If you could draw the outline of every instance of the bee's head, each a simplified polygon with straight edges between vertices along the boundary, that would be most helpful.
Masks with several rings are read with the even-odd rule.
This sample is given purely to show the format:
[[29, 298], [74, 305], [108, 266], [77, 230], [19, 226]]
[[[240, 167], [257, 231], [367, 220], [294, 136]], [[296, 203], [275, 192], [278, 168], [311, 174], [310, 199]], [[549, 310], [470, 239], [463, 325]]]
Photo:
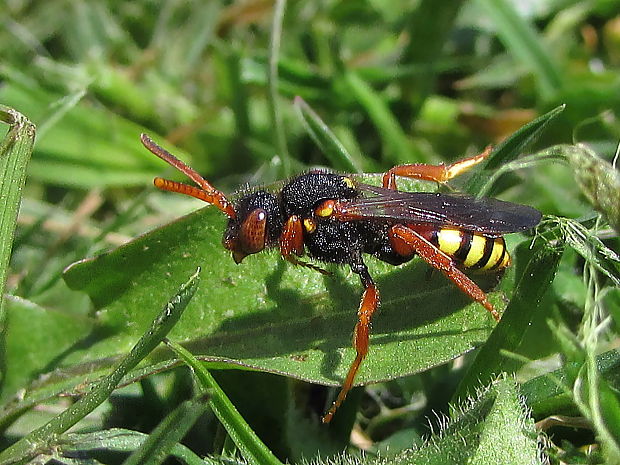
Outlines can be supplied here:
[[228, 225], [223, 238], [223, 244], [226, 249], [230, 250], [236, 263], [240, 263], [248, 255], [262, 251], [266, 247], [276, 242], [280, 235], [283, 225], [282, 214], [278, 200], [275, 195], [265, 191], [257, 191], [241, 198], [235, 207], [235, 216], [229, 219]]

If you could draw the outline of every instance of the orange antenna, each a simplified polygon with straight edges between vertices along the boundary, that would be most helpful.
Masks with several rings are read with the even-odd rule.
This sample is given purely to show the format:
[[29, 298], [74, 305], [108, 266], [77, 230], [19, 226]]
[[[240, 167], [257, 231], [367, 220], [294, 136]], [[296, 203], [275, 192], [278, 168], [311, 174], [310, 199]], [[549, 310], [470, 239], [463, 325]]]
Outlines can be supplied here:
[[141, 141], [146, 148], [155, 155], [184, 174], [198, 185], [199, 188], [186, 184], [157, 177], [154, 180], [154, 185], [159, 189], [183, 194], [197, 198], [215, 206], [230, 218], [235, 218], [236, 214], [233, 206], [222, 192], [216, 189], [207, 181], [194, 170], [153, 141], [149, 136], [143, 133], [140, 137]]

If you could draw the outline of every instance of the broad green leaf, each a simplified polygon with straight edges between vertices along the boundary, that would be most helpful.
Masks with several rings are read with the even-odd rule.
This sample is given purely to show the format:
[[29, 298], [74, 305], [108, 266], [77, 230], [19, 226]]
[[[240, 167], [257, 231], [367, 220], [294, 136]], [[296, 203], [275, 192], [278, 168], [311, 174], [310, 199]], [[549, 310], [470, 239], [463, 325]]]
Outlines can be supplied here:
[[92, 321], [74, 314], [43, 308], [34, 303], [8, 295], [6, 303], [6, 318], [4, 336], [4, 375], [0, 399], [5, 403], [8, 396], [12, 395], [42, 374], [46, 373], [55, 368], [65, 353], [72, 350], [74, 346], [87, 335], [92, 327]]
[[[310, 270], [289, 266], [273, 252], [250, 256], [240, 265], [236, 265], [220, 244], [224, 221], [214, 208], [206, 208], [137, 239], [129, 244], [102, 256], [74, 264], [65, 273], [65, 279], [71, 288], [87, 292], [98, 308], [98, 333], [103, 336], [86, 351], [76, 351], [67, 361], [80, 363], [125, 351], [150, 318], [149, 307], [169, 292], [175, 276], [180, 276], [197, 266], [202, 266], [205, 281], [185, 316], [173, 332], [174, 340], [183, 341], [197, 358], [229, 361], [236, 364], [330, 385], [339, 385], [355, 355], [350, 343], [361, 291], [359, 281], [345, 269], [328, 266], [335, 276], [324, 276]], [[369, 259], [370, 271], [377, 279], [382, 298], [381, 310], [374, 319], [370, 353], [357, 380], [359, 384], [384, 380], [419, 372], [452, 359], [484, 342], [493, 324], [486, 311], [470, 301], [442, 276], [427, 277], [428, 267], [417, 261], [398, 268]], [[501, 309], [500, 295], [492, 294], [491, 300]]]
[[493, 387], [497, 396], [492, 407], [481, 426], [478, 447], [473, 455], [469, 458], [470, 463], [525, 464], [541, 463], [533, 420], [525, 416], [525, 409], [520, 397], [520, 394], [515, 383], [508, 380], [503, 380]]

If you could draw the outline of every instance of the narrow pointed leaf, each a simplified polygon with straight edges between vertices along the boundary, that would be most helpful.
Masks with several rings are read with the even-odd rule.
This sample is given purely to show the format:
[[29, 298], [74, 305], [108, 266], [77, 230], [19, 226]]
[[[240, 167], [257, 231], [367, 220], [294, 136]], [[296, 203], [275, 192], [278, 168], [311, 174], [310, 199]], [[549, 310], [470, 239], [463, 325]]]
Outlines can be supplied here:
[[340, 142], [322, 120], [302, 98], [298, 97], [295, 100], [295, 107], [307, 131], [334, 168], [345, 172], [356, 173], [360, 173], [362, 170], [358, 163]]
[[205, 411], [206, 403], [205, 399], [199, 398], [188, 400], [183, 402], [177, 407], [151, 432], [147, 438], [135, 452], [125, 460], [124, 465], [157, 465], [161, 463], [171, 454], [173, 449]]
[[254, 432], [242, 417], [213, 377], [202, 364], [189, 352], [181, 346], [169, 340], [169, 345], [181, 360], [190, 366], [204, 392], [210, 393], [210, 402], [214, 412], [239, 450], [249, 463], [256, 464], [264, 464], [281, 465], [281, 463]]
[[477, 194], [483, 190], [487, 190], [484, 185], [489, 176], [489, 172], [494, 170], [514, 160], [521, 155], [523, 151], [527, 146], [535, 141], [550, 122], [564, 110], [565, 106], [561, 105], [525, 125], [495, 147], [492, 153], [483, 164], [484, 169], [476, 172], [468, 182], [465, 187], [465, 191], [470, 193]]
[[2, 202], [2, 208], [0, 208], [0, 315], [3, 315], [3, 303], [4, 289], [8, 273], [8, 266], [12, 248], [13, 238], [21, 197], [21, 193], [25, 180], [26, 170], [33, 148], [35, 133], [35, 127], [25, 116], [10, 108], [0, 105], [0, 121], [10, 124], [9, 129], [0, 145], [0, 198]]
[[[70, 433], [63, 435], [59, 445], [58, 455], [83, 454], [86, 452], [94, 452], [103, 450], [115, 452], [131, 452], [137, 449], [148, 439], [149, 435], [141, 432], [117, 428], [112, 428], [107, 430], [84, 433]], [[171, 449], [170, 453], [180, 461], [188, 465], [204, 465], [207, 463], [185, 446], [181, 444], [175, 444]]]

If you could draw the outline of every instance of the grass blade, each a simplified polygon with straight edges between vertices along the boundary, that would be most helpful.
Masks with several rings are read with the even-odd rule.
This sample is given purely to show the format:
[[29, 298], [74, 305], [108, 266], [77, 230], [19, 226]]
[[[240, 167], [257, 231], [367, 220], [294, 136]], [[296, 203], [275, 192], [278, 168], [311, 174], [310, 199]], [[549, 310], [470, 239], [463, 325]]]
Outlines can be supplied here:
[[339, 170], [352, 173], [362, 173], [362, 168], [355, 159], [346, 149], [320, 117], [301, 97], [295, 97], [295, 107], [306, 130], [329, 161], [333, 168]]
[[277, 0], [275, 3], [270, 42], [268, 75], [269, 97], [268, 101], [269, 103], [277, 151], [282, 160], [284, 176], [288, 176], [291, 174], [290, 157], [287, 146], [282, 117], [281, 110], [278, 104], [278, 68], [280, 45], [282, 33], [282, 25], [286, 4], [286, 0]]
[[[582, 363], [576, 362], [569, 362], [557, 370], [533, 378], [522, 384], [521, 391], [526, 403], [536, 418], [542, 418], [553, 415], [556, 411], [569, 412], [576, 410], [571, 394], [572, 393], [569, 383], [574, 383], [574, 374], [580, 370]], [[620, 355], [616, 349], [612, 349], [596, 357], [596, 368], [602, 377], [612, 383], [616, 390], [620, 384], [618, 377], [620, 370]]]
[[490, 173], [501, 168], [517, 158], [526, 147], [535, 141], [550, 122], [564, 110], [565, 105], [561, 105], [548, 112], [523, 126], [508, 138], [503, 141], [494, 149], [492, 153], [484, 163], [484, 169], [476, 171], [465, 186], [465, 191], [473, 194], [484, 195], [489, 191], [492, 183], [498, 177], [494, 176], [490, 181]]
[[210, 401], [214, 412], [238, 448], [249, 463], [264, 465], [268, 464], [281, 465], [281, 463], [275, 456], [263, 443], [244, 420], [215, 380], [202, 364], [188, 351], [178, 344], [168, 340], [168, 344], [174, 352], [192, 368], [203, 389], [211, 395]]
[[353, 100], [359, 102], [376, 128], [378, 133], [382, 140], [384, 160], [394, 163], [403, 163], [415, 161], [424, 162], [420, 153], [412, 153], [414, 147], [409, 142], [399, 122], [379, 94], [364, 80], [357, 73], [352, 71], [348, 71], [342, 76], [348, 92]]
[[[445, 51], [446, 43], [454, 27], [454, 24], [464, 0], [454, 0], [447, 2], [439, 2], [432, 0], [419, 1], [417, 6], [404, 20], [411, 38], [405, 48], [401, 62], [411, 69], [419, 69], [417, 74], [401, 77], [403, 85], [406, 90], [405, 98], [412, 101], [412, 116], [416, 119], [427, 98], [433, 93], [437, 84], [438, 76], [441, 71], [438, 65], [445, 57]], [[421, 48], [420, 43], [424, 43], [426, 45]]]
[[506, 0], [477, 0], [478, 5], [489, 15], [496, 27], [497, 35], [507, 49], [520, 61], [531, 70], [536, 77], [541, 95], [544, 99], [549, 100], [562, 88], [563, 82], [562, 76], [557, 66], [549, 53], [545, 50], [543, 45], [544, 41], [539, 37], [531, 25], [515, 10], [510, 2]]
[[[60, 452], [66, 455], [71, 454], [83, 454], [86, 452], [92, 452], [104, 450], [108, 451], [125, 453], [134, 451], [140, 447], [148, 439], [149, 435], [141, 432], [119, 428], [112, 428], [107, 430], [84, 433], [69, 433], [63, 436]], [[169, 453], [179, 460], [179, 461], [188, 465], [205, 465], [206, 462], [184, 445], [180, 444], [174, 444]]]
[[201, 398], [184, 401], [168, 415], [155, 429], [132, 455], [125, 460], [124, 465], [156, 465], [162, 463], [171, 453], [173, 448], [185, 435], [193, 425], [198, 418], [205, 411], [206, 405], [205, 399]]
[[21, 192], [25, 179], [27, 165], [33, 149], [35, 134], [35, 127], [25, 116], [10, 108], [0, 105], [0, 120], [11, 125], [0, 147], [0, 198], [4, 204], [0, 214], [0, 315], [3, 315], [3, 303], [4, 288], [8, 273], [8, 266], [12, 248], [13, 238], [21, 196]]

